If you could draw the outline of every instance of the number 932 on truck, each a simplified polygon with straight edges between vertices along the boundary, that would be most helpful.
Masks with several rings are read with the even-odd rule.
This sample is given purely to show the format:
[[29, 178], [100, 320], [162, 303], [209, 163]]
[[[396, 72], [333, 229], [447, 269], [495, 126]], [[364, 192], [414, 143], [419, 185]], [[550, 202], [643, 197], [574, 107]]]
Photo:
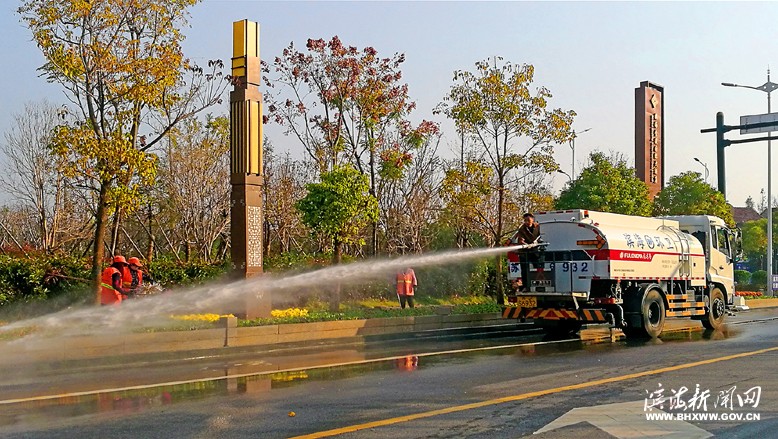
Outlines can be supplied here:
[[[584, 324], [607, 323], [622, 330], [628, 338], [658, 337], [662, 332], [666, 318], [680, 317], [701, 320], [705, 328], [714, 329], [721, 327], [735, 294], [734, 275], [734, 260], [737, 235], [719, 217], [704, 215], [643, 217], [582, 210], [540, 212], [534, 216], [540, 227], [540, 243], [511, 249], [508, 253], [508, 279], [513, 283], [502, 317], [532, 322], [551, 333], [561, 334], [574, 333]], [[518, 244], [515, 234], [507, 245]], [[529, 270], [522, 276], [522, 270]]]

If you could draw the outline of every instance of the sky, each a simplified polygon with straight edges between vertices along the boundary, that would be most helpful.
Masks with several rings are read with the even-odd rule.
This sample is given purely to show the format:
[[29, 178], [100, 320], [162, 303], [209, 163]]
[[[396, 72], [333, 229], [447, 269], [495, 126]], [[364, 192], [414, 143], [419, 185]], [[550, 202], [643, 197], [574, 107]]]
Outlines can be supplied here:
[[[292, 42], [301, 49], [309, 38], [328, 40], [337, 34], [344, 44], [361, 48], [373, 46], [383, 58], [402, 52], [407, 57], [401, 68], [411, 97], [418, 105], [411, 118], [417, 122], [423, 119], [441, 122], [444, 132], [441, 155], [452, 153], [457, 137], [450, 122], [431, 112], [451, 88], [454, 70], [474, 70], [475, 62], [498, 56], [515, 64], [532, 64], [535, 68], [534, 85], [548, 88], [553, 94], [549, 106], [577, 112], [573, 128], [581, 133], [575, 143], [575, 157], [569, 144], [558, 146], [555, 155], [561, 168], [571, 174], [574, 160], [577, 174], [586, 164], [590, 151], [619, 152], [632, 163], [634, 159], [634, 91], [643, 80], [664, 86], [665, 122], [665, 179], [689, 170], [705, 174], [704, 163], [709, 170], [708, 183], [717, 186], [715, 134], [701, 134], [700, 129], [714, 127], [716, 112], [723, 111], [726, 125], [738, 125], [740, 116], [767, 113], [767, 92], [721, 86], [722, 81], [759, 87], [767, 81], [767, 70], [773, 65], [778, 83], [778, 2], [419, 2], [251, 1], [205, 0], [190, 9], [191, 17], [183, 48], [185, 55], [204, 65], [209, 59], [230, 59], [232, 46], [232, 22], [245, 19], [260, 23], [260, 56], [269, 62]], [[27, 102], [66, 102], [62, 90], [40, 77], [37, 70], [44, 60], [16, 12], [17, 2], [6, 1], [0, 7], [0, 23], [4, 36], [0, 54], [6, 67], [0, 70], [0, 131], [7, 132]], [[729, 146], [726, 153], [727, 201], [741, 207], [750, 195], [757, 204], [768, 182], [767, 143], [757, 142]], [[266, 131], [276, 147], [302, 158], [302, 146], [284, 137], [281, 130], [269, 127]], [[772, 197], [778, 196], [778, 154], [772, 154]], [[568, 178], [558, 173], [553, 180], [557, 193]], [[748, 138], [734, 131], [727, 134], [728, 139]], [[227, 105], [213, 110], [214, 114], [227, 114]]]

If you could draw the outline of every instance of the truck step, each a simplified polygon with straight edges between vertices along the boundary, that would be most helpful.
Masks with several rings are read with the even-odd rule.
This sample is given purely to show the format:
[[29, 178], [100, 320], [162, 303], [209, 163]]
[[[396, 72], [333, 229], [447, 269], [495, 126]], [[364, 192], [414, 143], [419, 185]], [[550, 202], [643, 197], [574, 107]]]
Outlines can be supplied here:
[[705, 303], [700, 301], [694, 301], [690, 302], [669, 302], [669, 310], [681, 310], [691, 308], [704, 308]]
[[694, 316], [705, 315], [705, 309], [689, 309], [691, 310], [677, 311], [673, 311], [669, 310], [665, 313], [667, 317], [683, 317]]

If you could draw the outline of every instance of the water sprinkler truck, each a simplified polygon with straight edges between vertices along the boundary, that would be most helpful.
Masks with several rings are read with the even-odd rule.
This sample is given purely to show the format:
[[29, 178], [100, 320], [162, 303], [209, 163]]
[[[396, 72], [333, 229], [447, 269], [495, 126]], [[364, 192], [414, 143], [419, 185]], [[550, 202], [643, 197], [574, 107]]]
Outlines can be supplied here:
[[[683, 317], [701, 321], [705, 328], [716, 329], [721, 327], [735, 295], [734, 266], [736, 235], [719, 217], [705, 215], [642, 217], [582, 210], [539, 212], [535, 217], [541, 228], [540, 243], [508, 251], [508, 278], [513, 285], [503, 312], [504, 318], [532, 321], [547, 332], [558, 335], [575, 333], [585, 324], [606, 323], [623, 331], [628, 338], [658, 337], [662, 332], [667, 317]], [[531, 251], [542, 252], [542, 258], [533, 264], [527, 256]], [[528, 285], [521, 285], [521, 268], [528, 269]], [[509, 245], [517, 244], [515, 236]]]

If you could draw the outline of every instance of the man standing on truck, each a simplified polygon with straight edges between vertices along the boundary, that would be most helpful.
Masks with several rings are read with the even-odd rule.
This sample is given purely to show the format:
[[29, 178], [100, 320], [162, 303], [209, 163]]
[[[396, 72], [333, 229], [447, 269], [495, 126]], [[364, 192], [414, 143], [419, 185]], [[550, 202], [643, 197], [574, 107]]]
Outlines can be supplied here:
[[[543, 270], [544, 256], [541, 247], [536, 247], [519, 251], [521, 268], [522, 290], [529, 291], [530, 284], [529, 281], [530, 261], [536, 269]], [[512, 240], [516, 244], [523, 245], [540, 243], [540, 225], [536, 223], [533, 213], [525, 213], [523, 216], [523, 223], [516, 232]]]

